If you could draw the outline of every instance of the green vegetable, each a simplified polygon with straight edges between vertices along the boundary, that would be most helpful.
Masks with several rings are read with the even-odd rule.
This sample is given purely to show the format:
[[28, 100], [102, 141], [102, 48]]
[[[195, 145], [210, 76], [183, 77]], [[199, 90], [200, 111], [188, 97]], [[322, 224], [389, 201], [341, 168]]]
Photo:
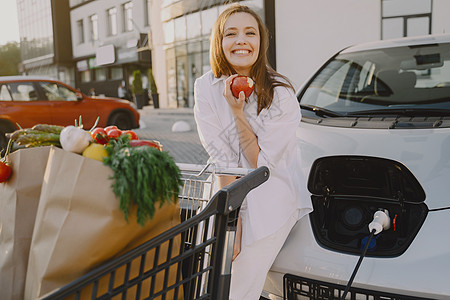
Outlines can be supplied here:
[[18, 138], [24, 135], [31, 134], [39, 134], [46, 133], [41, 131], [40, 131], [28, 128], [26, 129], [20, 129], [15, 131], [11, 133], [7, 133], [6, 136], [12, 140], [16, 142]]
[[129, 211], [133, 205], [137, 205], [137, 221], [142, 227], [148, 219], [149, 220], [153, 218], [155, 211], [155, 207], [159, 202], [159, 207], [166, 203], [177, 203], [179, 191], [182, 183], [181, 178], [180, 171], [173, 159], [167, 152], [162, 152], [154, 148], [145, 146], [137, 147], [131, 147], [128, 145], [129, 137], [120, 137], [117, 141], [113, 141], [106, 147], [110, 156], [105, 159], [104, 163], [112, 168], [114, 174], [111, 179], [113, 179], [112, 189], [115, 194], [120, 200], [120, 209], [124, 212], [125, 218], [128, 222]]
[[15, 141], [20, 145], [22, 145], [29, 144], [37, 142], [55, 142], [59, 143], [60, 135], [58, 134], [52, 133], [48, 133], [42, 132], [44, 133], [29, 133], [22, 135], [19, 136]]
[[33, 131], [34, 130], [51, 133], [60, 134], [62, 130], [63, 128], [64, 130], [64, 126], [53, 125], [43, 124], [38, 124], [32, 127]]
[[26, 148], [34, 147], [47, 146], [52, 146], [61, 147], [60, 140], [60, 133], [64, 127], [62, 126], [43, 124], [38, 124], [30, 128], [23, 129], [22, 128], [11, 133], [7, 133], [6, 136], [13, 142], [15, 142], [19, 145]]

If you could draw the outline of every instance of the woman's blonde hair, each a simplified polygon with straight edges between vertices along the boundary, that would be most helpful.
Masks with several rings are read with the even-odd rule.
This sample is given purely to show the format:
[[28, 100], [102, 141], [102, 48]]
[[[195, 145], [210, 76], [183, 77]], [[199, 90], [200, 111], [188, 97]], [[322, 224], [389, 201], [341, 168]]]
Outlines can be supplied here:
[[[225, 24], [229, 17], [236, 13], [247, 13], [254, 17], [257, 22], [260, 35], [260, 48], [257, 60], [251, 68], [250, 75], [255, 82], [255, 91], [257, 95], [258, 103], [257, 113], [259, 114], [262, 109], [270, 107], [273, 99], [274, 88], [278, 86], [283, 86], [294, 90], [293, 86], [286, 77], [281, 75], [271, 68], [268, 62], [267, 55], [269, 44], [269, 34], [267, 28], [257, 13], [248, 7], [240, 4], [233, 4], [227, 8], [220, 14], [215, 23], [211, 33], [210, 60], [212, 71], [217, 78], [223, 75], [229, 76], [237, 73], [227, 60], [223, 51], [222, 44]], [[279, 81], [280, 77], [283, 81]]]

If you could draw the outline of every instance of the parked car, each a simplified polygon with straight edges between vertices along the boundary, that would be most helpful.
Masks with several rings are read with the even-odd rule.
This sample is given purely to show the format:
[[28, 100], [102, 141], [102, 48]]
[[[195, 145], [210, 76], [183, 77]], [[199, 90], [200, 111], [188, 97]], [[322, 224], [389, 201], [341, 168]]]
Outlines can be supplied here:
[[352, 46], [342, 50], [327, 61], [297, 93], [302, 115], [302, 121], [297, 131], [298, 142], [301, 148], [302, 171], [308, 179], [306, 184], [315, 210], [296, 224], [273, 265], [266, 281], [263, 297], [274, 299], [303, 299], [341, 299], [347, 289], [346, 299], [450, 299], [449, 271], [450, 267], [450, 235], [446, 232], [449, 228], [450, 207], [450, 34], [380, 41]]
[[110, 125], [115, 125], [122, 129], [133, 129], [139, 127], [140, 116], [134, 104], [128, 101], [115, 98], [90, 97], [75, 89], [59, 81], [43, 77], [29, 76], [9, 76], [0, 78], [0, 149], [5, 147], [7, 140], [4, 133], [15, 131], [19, 127], [29, 128], [37, 124], [72, 125], [81, 115], [84, 128], [90, 128], [95, 122], [99, 116], [98, 126], [104, 127]]

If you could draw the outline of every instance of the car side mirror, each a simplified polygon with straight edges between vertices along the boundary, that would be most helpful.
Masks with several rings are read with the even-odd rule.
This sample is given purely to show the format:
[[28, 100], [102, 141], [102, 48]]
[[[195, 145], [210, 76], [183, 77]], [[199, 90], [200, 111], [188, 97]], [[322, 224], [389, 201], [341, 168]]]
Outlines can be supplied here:
[[78, 101], [80, 101], [84, 99], [84, 95], [80, 92], [76, 92], [76, 97]]

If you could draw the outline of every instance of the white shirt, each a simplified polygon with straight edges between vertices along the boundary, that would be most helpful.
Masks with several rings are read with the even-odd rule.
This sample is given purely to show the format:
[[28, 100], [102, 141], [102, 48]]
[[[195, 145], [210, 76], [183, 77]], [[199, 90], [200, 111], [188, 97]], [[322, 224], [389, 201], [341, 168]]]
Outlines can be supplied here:
[[[312, 204], [306, 189], [306, 182], [300, 167], [299, 150], [296, 138], [296, 131], [301, 119], [299, 104], [292, 90], [284, 87], [275, 87], [274, 96], [271, 106], [257, 114], [256, 92], [252, 94], [244, 106], [244, 112], [251, 127], [257, 138], [260, 149], [257, 166], [267, 166], [270, 171], [269, 180], [247, 194], [246, 200], [247, 204], [249, 225], [247, 230], [243, 236], [247, 245], [274, 233], [285, 224], [289, 217], [295, 214], [298, 219], [312, 211]], [[194, 90], [195, 99], [194, 114], [201, 143], [210, 156], [210, 161], [220, 166], [230, 168], [235, 167], [252, 168], [242, 153], [236, 126], [230, 107], [223, 95], [225, 76], [216, 79], [210, 71], [196, 80]]]
[[118, 97], [120, 98], [124, 98], [126, 94], [126, 91], [124, 87], [120, 86], [119, 85], [118, 92]]

